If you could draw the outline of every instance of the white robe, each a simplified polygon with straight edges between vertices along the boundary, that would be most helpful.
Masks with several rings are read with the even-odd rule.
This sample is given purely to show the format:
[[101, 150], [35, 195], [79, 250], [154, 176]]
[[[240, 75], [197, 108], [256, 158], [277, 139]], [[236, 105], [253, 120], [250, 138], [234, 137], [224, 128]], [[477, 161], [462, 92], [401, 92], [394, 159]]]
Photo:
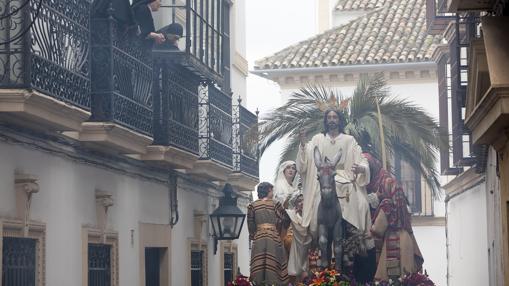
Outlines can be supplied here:
[[[370, 175], [368, 162], [362, 155], [362, 150], [353, 137], [345, 134], [341, 134], [335, 139], [321, 133], [316, 135], [303, 147], [299, 147], [296, 163], [297, 169], [302, 178], [304, 199], [302, 225], [309, 227], [314, 238], [317, 234], [317, 216], [320, 199], [319, 183], [317, 179], [317, 169], [314, 162], [313, 152], [316, 145], [322, 156], [322, 161], [325, 157], [331, 159], [342, 149], [342, 156], [336, 167], [336, 189], [339, 196], [344, 197], [349, 191], [349, 200], [342, 198], [340, 202], [343, 218], [359, 230], [363, 232], [368, 236], [370, 235], [369, 231], [371, 227], [371, 218], [365, 186], [369, 183]], [[354, 163], [364, 167], [365, 173], [359, 173], [356, 178], [351, 170]], [[371, 238], [366, 241], [366, 245], [368, 249], [374, 247], [374, 243]], [[354, 184], [350, 183], [355, 179]]]
[[297, 276], [303, 273], [308, 271], [308, 253], [309, 245], [311, 244], [312, 238], [308, 231], [307, 227], [302, 226], [302, 216], [297, 213], [295, 209], [290, 209], [286, 211], [289, 217], [290, 217], [293, 230], [293, 237], [289, 255], [288, 266], [288, 275]]

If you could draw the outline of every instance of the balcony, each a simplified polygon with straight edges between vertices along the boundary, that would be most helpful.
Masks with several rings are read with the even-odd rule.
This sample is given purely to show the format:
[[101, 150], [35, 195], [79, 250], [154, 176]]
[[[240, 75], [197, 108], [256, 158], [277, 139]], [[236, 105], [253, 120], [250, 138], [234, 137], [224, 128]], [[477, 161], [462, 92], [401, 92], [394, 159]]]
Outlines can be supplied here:
[[202, 83], [199, 88], [199, 160], [195, 163], [194, 168], [189, 172], [203, 176], [208, 177], [213, 180], [226, 181], [228, 174], [232, 171], [233, 163], [233, 156], [232, 149], [233, 135], [232, 130], [233, 126], [232, 117], [232, 102], [231, 95], [221, 90], [211, 83]]
[[200, 84], [200, 78], [181, 66], [174, 65], [171, 61], [166, 61], [169, 57], [163, 53], [154, 53], [154, 83], [153, 87], [154, 111], [154, 141], [153, 145], [148, 147], [147, 152], [141, 159], [154, 162], [160, 161], [173, 166], [178, 169], [190, 169], [198, 158], [199, 153], [198, 136], [198, 87]]
[[89, 20], [90, 2], [75, 0], [63, 1], [29, 1], [27, 6], [23, 1], [11, 1], [1, 0], [0, 9], [3, 14], [10, 13], [2, 17], [0, 28], [0, 41], [6, 44], [0, 45], [0, 113], [8, 121], [33, 127], [54, 130], [81, 130], [81, 123], [89, 117], [91, 103], [89, 94], [91, 86], [89, 52]]
[[234, 158], [233, 163], [234, 171], [230, 176], [229, 182], [239, 189], [245, 191], [252, 191], [254, 187], [258, 182], [259, 173], [257, 148], [258, 142], [256, 126], [258, 122], [257, 114], [254, 114], [241, 105], [240, 98], [237, 105], [235, 105], [233, 111], [233, 119], [234, 123], [233, 128], [234, 139], [233, 150]]
[[92, 16], [91, 21], [91, 87], [90, 93], [92, 114], [87, 122], [83, 123], [79, 136], [79, 140], [126, 153], [144, 154], [146, 146], [151, 143], [153, 134], [152, 125], [152, 65], [150, 54], [142, 49], [141, 44], [132, 33], [125, 32], [120, 24], [112, 17]]
[[470, 85], [468, 89], [466, 109], [466, 118], [465, 123], [472, 131], [472, 139], [475, 144], [487, 144], [492, 145], [497, 149], [502, 147], [509, 136], [508, 130], [509, 126], [509, 69], [506, 63], [509, 62], [509, 58], [506, 51], [509, 49], [509, 41], [500, 39], [505, 39], [505, 28], [509, 23], [506, 17], [484, 17], [482, 20], [483, 34], [483, 38], [473, 41], [470, 46], [471, 63], [468, 71]]
[[172, 22], [180, 23], [184, 28], [185, 47], [181, 50], [161, 51], [160, 47], [155, 47], [156, 52], [163, 52], [167, 54], [167, 59], [172, 61], [173, 64], [180, 65], [193, 72], [198, 76], [206, 80], [213, 82], [227, 90], [229, 89], [230, 44], [229, 33], [230, 22], [228, 17], [230, 8], [229, 1], [221, 0], [216, 1], [200, 0], [173, 0], [171, 5], [165, 5], [161, 6], [166, 15], [171, 15]]
[[[22, 1], [0, 0], [2, 11], [15, 11], [1, 19], [0, 32], [1, 41], [9, 43], [0, 46], [0, 118], [15, 125], [41, 129], [51, 132], [58, 131], [82, 143], [86, 147], [109, 153], [121, 154], [166, 168], [179, 169], [202, 178], [222, 181], [227, 180], [234, 168], [234, 157], [240, 161], [235, 173], [249, 177], [249, 181], [256, 180], [258, 173], [255, 153], [240, 148], [235, 154], [232, 150], [233, 142], [241, 142], [241, 132], [233, 135], [232, 103], [229, 81], [229, 56], [228, 19], [222, 14], [230, 8], [225, 1], [188, 1], [182, 7], [186, 29], [185, 50], [157, 49], [153, 51], [144, 50], [138, 38], [117, 20], [113, 9], [91, 7], [91, 2], [80, 0], [44, 1], [31, 0], [25, 7]], [[256, 116], [241, 107], [237, 107], [240, 113], [239, 130], [245, 130], [256, 122]], [[210, 10], [203, 8], [201, 2], [208, 3]]]

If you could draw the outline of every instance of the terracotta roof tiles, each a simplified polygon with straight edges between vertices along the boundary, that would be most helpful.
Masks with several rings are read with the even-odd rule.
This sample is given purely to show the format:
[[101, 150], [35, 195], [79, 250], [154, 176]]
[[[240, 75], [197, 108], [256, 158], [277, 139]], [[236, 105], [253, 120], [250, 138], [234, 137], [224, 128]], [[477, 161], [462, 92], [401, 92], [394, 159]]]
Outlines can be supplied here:
[[348, 23], [330, 30], [284, 49], [270, 56], [256, 61], [254, 69], [272, 69], [318, 67], [345, 65], [397, 63], [429, 61], [436, 46], [440, 41], [440, 37], [426, 34], [426, 13], [425, 0], [406, 0], [366, 1], [357, 1], [363, 3], [385, 2], [386, 5]]
[[338, 10], [343, 11], [364, 10], [369, 10], [382, 7], [388, 2], [391, 0], [339, 0], [336, 5], [335, 9]]

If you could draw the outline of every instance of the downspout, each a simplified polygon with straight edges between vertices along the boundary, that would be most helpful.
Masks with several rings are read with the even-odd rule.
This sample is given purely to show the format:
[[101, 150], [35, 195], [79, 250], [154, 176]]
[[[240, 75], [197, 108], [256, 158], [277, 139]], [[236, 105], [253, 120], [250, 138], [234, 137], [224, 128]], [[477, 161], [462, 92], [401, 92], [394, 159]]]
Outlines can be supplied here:
[[176, 173], [170, 171], [168, 179], [169, 202], [170, 214], [169, 223], [171, 228], [173, 228], [177, 223], [179, 219], [178, 204], [177, 194], [178, 190], [177, 185], [177, 181], [178, 177], [177, 177]]
[[449, 255], [449, 246], [448, 227], [448, 203], [451, 198], [448, 194], [445, 199], [445, 226], [446, 246], [446, 259], [447, 263], [446, 270], [446, 285], [448, 286], [451, 284], [449, 283], [450, 277], [450, 269], [449, 264], [450, 266]]

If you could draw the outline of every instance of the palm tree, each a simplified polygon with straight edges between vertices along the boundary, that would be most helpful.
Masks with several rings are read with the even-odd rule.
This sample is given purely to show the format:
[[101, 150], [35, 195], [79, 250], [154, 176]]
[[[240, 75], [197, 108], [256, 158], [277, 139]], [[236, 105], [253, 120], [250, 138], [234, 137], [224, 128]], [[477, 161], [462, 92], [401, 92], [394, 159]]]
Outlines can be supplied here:
[[404, 99], [399, 99], [391, 97], [382, 73], [369, 77], [361, 78], [351, 98], [346, 99], [336, 91], [322, 86], [309, 86], [291, 95], [287, 103], [266, 115], [260, 122], [258, 129], [260, 137], [259, 151], [260, 155], [275, 141], [281, 139], [287, 139], [281, 155], [280, 162], [295, 158], [299, 143], [298, 132], [302, 129], [309, 138], [322, 131], [323, 113], [322, 106], [329, 105], [341, 106], [347, 122], [345, 132], [355, 137], [359, 144], [379, 158], [379, 152], [381, 148], [376, 103], [378, 101], [382, 115], [387, 152], [390, 157], [397, 153], [416, 170], [420, 171], [436, 198], [440, 193], [439, 174], [435, 166], [437, 158], [437, 152], [441, 144], [447, 144], [440, 135], [439, 127], [436, 121], [421, 108]]

